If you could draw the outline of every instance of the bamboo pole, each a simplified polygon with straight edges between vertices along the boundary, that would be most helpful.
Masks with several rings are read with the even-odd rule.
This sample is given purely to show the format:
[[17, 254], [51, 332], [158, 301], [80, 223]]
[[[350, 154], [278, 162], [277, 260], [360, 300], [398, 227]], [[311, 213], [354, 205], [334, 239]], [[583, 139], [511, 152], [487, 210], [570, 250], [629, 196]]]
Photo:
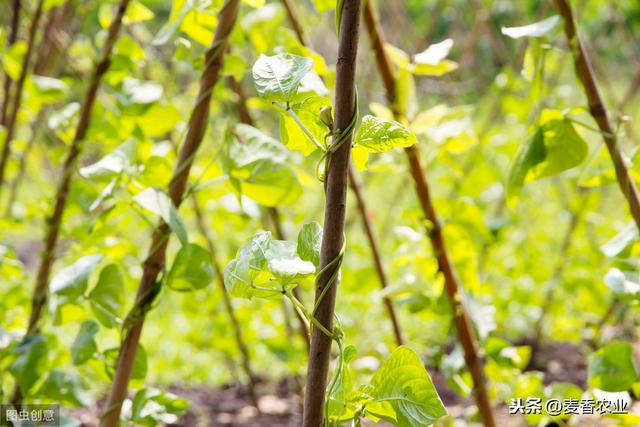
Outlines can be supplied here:
[[[348, 176], [349, 184], [356, 199], [357, 207], [368, 242], [370, 247], [375, 269], [381, 286], [383, 290], [388, 287], [388, 277], [382, 261], [382, 257], [374, 227], [370, 218], [362, 187], [357, 170], [351, 161], [349, 168]], [[388, 316], [391, 322], [395, 343], [399, 346], [404, 344], [404, 340], [401, 327], [392, 301], [387, 295], [383, 299], [383, 303]], [[305, 35], [294, 9], [289, 5], [289, 0], [282, 0], [285, 5], [290, 23], [297, 35], [300, 43], [304, 46], [308, 46]]]
[[[99, 62], [95, 66], [79, 115], [79, 119], [73, 139], [63, 166], [63, 173], [56, 192], [53, 211], [47, 221], [47, 229], [44, 241], [44, 249], [41, 254], [39, 267], [32, 299], [31, 311], [26, 336], [31, 336], [37, 332], [40, 319], [47, 299], [50, 271], [53, 263], [63, 215], [66, 206], [71, 180], [90, 122], [91, 113], [102, 78], [109, 68], [111, 52], [116, 41], [124, 14], [130, 0], [121, 0], [116, 14], [107, 34]], [[12, 401], [15, 405], [22, 401], [22, 391], [16, 386]]]
[[[416, 146], [405, 148], [409, 163], [410, 173], [413, 179], [417, 196], [426, 218], [430, 224], [428, 232], [437, 261], [439, 272], [444, 276], [445, 288], [449, 301], [460, 343], [463, 349], [465, 361], [473, 380], [473, 385], [474, 396], [482, 419], [486, 427], [496, 427], [491, 404], [486, 387], [483, 370], [483, 364], [478, 353], [478, 349], [469, 318], [459, 291], [461, 287], [459, 283], [447, 251], [441, 225], [432, 200], [427, 180], [420, 161], [419, 152]], [[388, 101], [393, 106], [396, 101], [395, 78], [391, 62], [385, 49], [384, 36], [372, 4], [369, 0], [364, 7], [364, 18], [365, 24], [385, 88]]]
[[[9, 28], [6, 41], [6, 49], [10, 48], [16, 41], [19, 27], [21, 4], [21, 0], [12, 0], [12, 14]], [[5, 125], [6, 123], [8, 109], [10, 102], [10, 94], [12, 83], [11, 77], [5, 72], [5, 76], [3, 86], [3, 99], [0, 114], [0, 124]]]
[[[21, 104], [22, 93], [30, 65], [32, 56], [35, 49], [35, 40], [40, 20], [42, 15], [44, 0], [38, 0], [29, 29], [26, 52], [23, 58], [20, 74], [15, 86], [12, 108], [4, 124], [6, 129], [4, 144], [0, 156], [0, 196], [3, 190], [5, 173], [11, 150], [11, 144], [14, 138], [17, 119]], [[8, 99], [9, 95], [5, 94], [7, 99]]]
[[602, 100], [588, 54], [577, 32], [571, 7], [566, 0], [555, 0], [556, 7], [565, 21], [564, 30], [568, 44], [573, 53], [576, 73], [582, 85], [588, 101], [590, 113], [600, 129], [604, 141], [613, 163], [618, 183], [621, 190], [628, 203], [631, 216], [640, 231], [640, 200], [636, 185], [631, 176], [625, 161], [614, 130], [610, 122], [608, 111]]
[[[324, 226], [320, 260], [321, 268], [324, 273], [319, 275], [316, 289], [314, 317], [329, 331], [333, 331], [333, 320], [336, 296], [339, 280], [340, 257], [342, 252], [346, 210], [347, 180], [352, 134], [340, 135], [340, 145], [331, 155], [326, 174], [325, 188], [326, 192]], [[361, 6], [360, 0], [344, 0], [339, 2], [340, 12], [338, 52], [336, 68], [335, 114], [334, 131], [348, 129], [357, 110], [355, 85], [357, 50], [359, 38], [359, 26]], [[319, 427], [323, 425], [325, 397], [331, 352], [332, 339], [319, 328], [313, 328], [308, 365], [306, 389], [302, 427]], [[335, 143], [338, 139], [334, 137], [331, 143]]]
[[[124, 338], [121, 345], [110, 393], [104, 405], [100, 423], [100, 427], [119, 427], [122, 404], [127, 397], [128, 383], [132, 372], [146, 313], [158, 292], [157, 279], [165, 264], [165, 253], [168, 245], [169, 227], [162, 220], [153, 232], [148, 256], [143, 263], [143, 272], [139, 285], [135, 304], [129, 313], [128, 319], [132, 319], [132, 325], [124, 331]], [[187, 133], [179, 154], [178, 160], [169, 185], [169, 197], [178, 209], [185, 194], [190, 170], [205, 133], [207, 125], [211, 98], [213, 89], [218, 80], [223, 63], [228, 38], [235, 24], [239, 6], [239, 0], [225, 0], [218, 16], [218, 24], [212, 44], [205, 57], [205, 66], [201, 77], [199, 93], [189, 121]]]

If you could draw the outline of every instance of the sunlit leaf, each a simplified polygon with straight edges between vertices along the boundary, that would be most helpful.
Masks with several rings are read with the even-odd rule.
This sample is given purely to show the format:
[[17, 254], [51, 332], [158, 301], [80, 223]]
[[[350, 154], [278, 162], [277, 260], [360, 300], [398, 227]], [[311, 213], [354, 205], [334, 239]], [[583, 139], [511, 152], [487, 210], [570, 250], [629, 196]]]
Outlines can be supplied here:
[[528, 25], [516, 27], [502, 27], [502, 33], [507, 36], [516, 39], [524, 37], [540, 38], [548, 35], [557, 27], [561, 20], [559, 16], [555, 15], [541, 21]]
[[397, 147], [407, 147], [418, 143], [414, 134], [399, 123], [394, 121], [378, 118], [374, 116], [368, 115], [363, 118], [353, 143], [353, 147], [362, 147], [373, 153], [381, 153]]
[[50, 289], [52, 293], [68, 296], [74, 298], [83, 294], [86, 289], [89, 276], [93, 270], [103, 259], [102, 255], [97, 254], [83, 257], [79, 259], [72, 265], [63, 269], [56, 274], [50, 284]]
[[188, 246], [188, 237], [185, 225], [168, 195], [160, 190], [155, 188], [147, 188], [133, 197], [134, 201], [147, 210], [157, 215], [164, 220], [179, 239], [183, 246]]
[[371, 380], [371, 388], [366, 391], [374, 400], [366, 406], [366, 410], [376, 416], [390, 422], [399, 427], [428, 426], [447, 414], [428, 373], [418, 355], [411, 349], [405, 346], [399, 346], [382, 365]]
[[270, 101], [283, 102], [288, 102], [292, 101], [296, 94], [303, 78], [311, 69], [313, 65], [313, 61], [309, 58], [299, 56], [290, 54], [279, 54], [274, 56], [261, 55], [254, 65], [252, 70], [254, 83], [259, 95], [265, 99]]
[[312, 262], [317, 267], [320, 261], [320, 252], [322, 237], [322, 227], [317, 222], [311, 222], [303, 225], [298, 235], [297, 244], [297, 253], [302, 260]]

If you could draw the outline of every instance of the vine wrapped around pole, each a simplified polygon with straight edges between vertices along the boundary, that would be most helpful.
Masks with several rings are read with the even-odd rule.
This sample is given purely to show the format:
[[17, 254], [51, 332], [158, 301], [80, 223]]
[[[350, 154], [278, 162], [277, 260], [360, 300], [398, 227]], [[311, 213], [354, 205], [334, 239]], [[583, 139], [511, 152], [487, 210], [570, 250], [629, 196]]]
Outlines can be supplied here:
[[[62, 177], [56, 192], [53, 211], [47, 221], [47, 229], [44, 241], [44, 249], [41, 254], [34, 292], [32, 298], [31, 311], [26, 336], [31, 336], [37, 332], [39, 323], [47, 298], [50, 272], [53, 263], [63, 215], [65, 209], [72, 177], [75, 170], [76, 163], [82, 149], [84, 139], [90, 124], [91, 113], [102, 78], [109, 68], [111, 53], [121, 27], [122, 19], [130, 0], [121, 0], [115, 17], [109, 28], [102, 51], [101, 56], [94, 69], [79, 115], [79, 119], [73, 139], [63, 166]], [[13, 404], [19, 404], [23, 398], [21, 392], [17, 386], [12, 400]]]
[[574, 58], [576, 73], [582, 85], [588, 101], [590, 114], [598, 125], [614, 166], [618, 183], [621, 190], [628, 203], [631, 215], [640, 232], [640, 199], [636, 185], [632, 178], [619, 145], [616, 133], [610, 121], [608, 112], [601, 97], [590, 60], [586, 50], [577, 32], [573, 15], [571, 8], [567, 0], [555, 0], [556, 7], [565, 21], [564, 30], [569, 46], [572, 51]]
[[[382, 289], [388, 288], [388, 277], [382, 261], [382, 256], [375, 231], [372, 222], [369, 217], [369, 213], [358, 174], [357, 170], [352, 161], [349, 166], [349, 171], [348, 176], [349, 184], [356, 199], [356, 203], [370, 247], [375, 269]], [[395, 339], [395, 343], [399, 346], [404, 344], [404, 340], [400, 324], [393, 302], [389, 297], [385, 296], [382, 300], [392, 325], [393, 334]], [[300, 43], [304, 46], [308, 46], [306, 37], [303, 31], [299, 20], [289, 0], [282, 0], [286, 10], [290, 23], [296, 34]]]
[[[4, 186], [4, 181], [7, 165], [11, 151], [11, 146], [15, 133], [17, 119], [21, 104], [22, 93], [31, 62], [31, 58], [35, 49], [35, 41], [39, 24], [42, 14], [44, 4], [44, 0], [39, 0], [36, 7], [29, 30], [27, 44], [27, 49], [22, 61], [20, 74], [15, 86], [12, 108], [7, 108], [8, 99], [10, 98], [9, 93], [5, 93], [5, 103], [2, 108], [3, 124], [6, 129], [6, 133], [2, 150], [0, 154], [0, 195]], [[5, 82], [5, 88], [12, 85]], [[20, 10], [16, 10], [14, 13], [18, 14]], [[8, 117], [5, 113], [9, 113]]]
[[[160, 289], [161, 283], [157, 279], [165, 264], [165, 254], [168, 243], [169, 227], [162, 220], [153, 233], [148, 256], [143, 264], [143, 271], [134, 305], [127, 317], [123, 331], [123, 338], [109, 395], [105, 403], [100, 423], [100, 427], [118, 427], [120, 423], [120, 415], [123, 402], [127, 397], [128, 383], [131, 376], [145, 317]], [[212, 44], [206, 54], [205, 65], [201, 78], [199, 93], [188, 124], [188, 130], [177, 161], [169, 186], [169, 196], [177, 209], [182, 203], [187, 185], [190, 170], [207, 128], [212, 91], [219, 78], [222, 67], [229, 36], [235, 24], [239, 7], [239, 0], [226, 0], [218, 15], [218, 23]]]
[[[8, 49], [16, 42], [20, 18], [21, 0], [12, 0], [12, 15], [6, 41], [6, 49]], [[10, 91], [12, 84], [12, 80], [8, 73], [5, 72], [5, 76], [3, 84], [3, 99], [0, 114], [0, 124], [5, 125], [6, 123], [7, 114], [10, 101]]]
[[[336, 12], [339, 30], [338, 57], [336, 68], [334, 136], [331, 147], [338, 147], [328, 157], [325, 186], [326, 192], [324, 227], [320, 257], [321, 272], [318, 276], [313, 316], [326, 330], [332, 331], [337, 287], [338, 287], [340, 262], [343, 252], [346, 207], [347, 181], [354, 117], [357, 112], [355, 78], [361, 4], [361, 0], [339, 0]], [[323, 425], [327, 382], [331, 352], [332, 337], [328, 335], [320, 327], [314, 327], [312, 333], [307, 375], [302, 427], [319, 427]]]
[[[495, 427], [496, 423], [485, 383], [483, 368], [470, 320], [465, 308], [460, 291], [460, 286], [453, 265], [450, 260], [445, 243], [441, 225], [432, 200], [427, 180], [420, 161], [419, 149], [415, 146], [404, 148], [408, 158], [410, 173], [413, 179], [417, 196], [426, 218], [430, 222], [428, 233], [438, 265], [439, 272], [443, 275], [445, 287], [457, 332], [459, 341], [462, 347], [466, 364], [472, 377], [474, 396], [483, 422], [486, 427]], [[387, 99], [392, 106], [396, 119], [402, 119], [397, 112], [395, 79], [392, 65], [385, 48], [384, 36], [371, 1], [367, 1], [364, 7], [364, 21], [376, 59], [377, 65], [385, 87]]]

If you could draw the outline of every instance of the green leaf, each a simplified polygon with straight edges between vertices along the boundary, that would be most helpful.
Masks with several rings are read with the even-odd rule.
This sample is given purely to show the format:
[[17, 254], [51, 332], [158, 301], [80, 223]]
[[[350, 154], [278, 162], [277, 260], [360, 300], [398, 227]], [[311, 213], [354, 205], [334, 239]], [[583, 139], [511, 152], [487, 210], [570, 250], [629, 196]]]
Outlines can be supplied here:
[[178, 422], [178, 417], [185, 413], [189, 406], [189, 402], [172, 393], [151, 388], [145, 388], [139, 390], [133, 398], [131, 412], [131, 419], [136, 425], [153, 426], [160, 424], [174, 424]]
[[320, 255], [322, 236], [322, 227], [316, 222], [304, 224], [298, 235], [297, 242], [297, 253], [302, 260], [312, 262], [317, 267], [320, 261]]
[[300, 280], [315, 273], [315, 266], [310, 262], [302, 260], [297, 253], [297, 244], [293, 242], [277, 240], [272, 240], [270, 232], [259, 232], [242, 248], [238, 252], [237, 256], [227, 264], [224, 270], [224, 282], [231, 295], [250, 299], [254, 297], [267, 298], [277, 296], [297, 285]]
[[335, 9], [336, 5], [336, 1], [334, 0], [312, 0], [312, 2], [315, 8], [318, 13], [322, 13]]
[[144, 81], [132, 78], [126, 78], [123, 82], [123, 93], [127, 96], [128, 102], [136, 104], [148, 104], [160, 100], [163, 94], [163, 89], [161, 85], [151, 81]]
[[165, 44], [176, 34], [186, 15], [193, 7], [193, 2], [184, 0], [174, 0], [172, 4], [172, 8], [170, 17], [167, 23], [161, 27], [157, 34], [153, 38], [151, 43], [155, 46], [159, 46]]
[[611, 291], [619, 297], [633, 302], [638, 301], [640, 294], [640, 273], [633, 271], [622, 271], [616, 268], [612, 268], [605, 274], [604, 281]]
[[380, 153], [388, 151], [396, 147], [408, 147], [415, 144], [417, 141], [414, 134], [399, 123], [395, 121], [378, 118], [374, 116], [368, 115], [363, 118], [353, 143], [353, 147], [362, 147], [373, 153]]
[[71, 349], [72, 358], [74, 365], [80, 365], [91, 359], [97, 351], [97, 345], [95, 341], [95, 336], [99, 329], [98, 323], [92, 320], [85, 320], [81, 325], [78, 333], [72, 344]]
[[265, 253], [266, 258], [269, 271], [275, 276], [280, 279], [285, 283], [295, 279], [299, 276], [306, 276], [315, 273], [315, 267], [313, 263], [303, 260], [298, 256], [297, 249], [297, 242], [278, 240], [271, 240]]
[[541, 21], [524, 26], [514, 27], [502, 27], [502, 33], [507, 36], [514, 39], [525, 37], [540, 38], [548, 35], [557, 27], [561, 20], [559, 16], [555, 15]]
[[281, 143], [256, 129], [247, 125], [236, 125], [235, 132], [238, 141], [233, 141], [228, 145], [225, 162], [225, 168], [231, 182], [238, 193], [248, 197], [265, 206], [274, 206], [292, 203], [301, 195], [302, 189], [295, 172], [291, 170], [288, 162], [289, 152]]
[[[320, 113], [323, 108], [331, 106], [331, 102], [327, 98], [318, 96], [312, 96], [298, 103], [293, 104], [291, 108], [305, 127], [314, 137], [318, 141], [322, 142], [329, 129], [322, 121], [320, 117]], [[305, 156], [311, 155], [317, 148], [291, 116], [284, 111], [281, 116], [280, 128], [280, 132], [283, 143], [291, 150], [298, 150]]]
[[261, 55], [254, 65], [252, 73], [255, 86], [259, 95], [266, 100], [278, 102], [288, 102], [292, 101], [297, 93], [300, 83], [303, 78], [313, 67], [313, 60], [305, 57], [285, 53], [272, 56]]
[[88, 166], [80, 168], [79, 172], [82, 177], [89, 178], [100, 178], [105, 177], [110, 179], [114, 174], [118, 174], [122, 172], [132, 164], [132, 160], [135, 156], [136, 150], [135, 142], [132, 138], [117, 147], [114, 151], [100, 159], [99, 161]]
[[83, 257], [70, 266], [60, 271], [52, 280], [50, 286], [50, 291], [53, 293], [68, 296], [73, 299], [82, 295], [85, 291], [87, 286], [87, 282], [90, 274], [93, 270], [103, 259], [102, 255], [97, 254]]
[[200, 246], [195, 244], [190, 244], [186, 247], [182, 247], [176, 256], [167, 278], [167, 285], [172, 289], [179, 291], [187, 291], [204, 288], [213, 281], [215, 274], [210, 255], [208, 251]]
[[375, 416], [386, 420], [399, 427], [427, 426], [446, 415], [446, 411], [429, 376], [416, 352], [405, 346], [399, 346], [383, 364], [375, 374], [371, 382], [371, 387], [368, 391], [374, 401], [366, 406], [367, 411]]
[[33, 75], [30, 78], [31, 90], [39, 102], [43, 104], [49, 104], [54, 103], [63, 99], [68, 95], [69, 87], [66, 83], [61, 80], [49, 77]]
[[413, 74], [422, 75], [440, 76], [457, 69], [458, 67], [457, 63], [445, 59], [453, 45], [453, 39], [446, 39], [441, 42], [431, 45], [424, 51], [414, 56], [413, 61], [409, 68]]
[[638, 380], [638, 374], [634, 363], [633, 354], [633, 348], [631, 344], [626, 342], [613, 342], [600, 349], [589, 357], [588, 376], [590, 386], [599, 389], [610, 392], [620, 392], [629, 390], [634, 382]]
[[85, 407], [91, 402], [86, 392], [87, 388], [86, 383], [75, 372], [68, 372], [57, 369], [53, 369], [49, 374], [42, 386], [38, 391], [38, 395], [52, 400], [59, 404], [77, 407]]
[[92, 310], [98, 321], [105, 327], [110, 328], [117, 325], [117, 319], [119, 318], [124, 301], [124, 285], [122, 276], [120, 270], [116, 264], [109, 264], [102, 269], [98, 281], [96, 285], [89, 295], [89, 302]]
[[527, 180], [532, 180], [554, 175], [577, 166], [585, 159], [588, 153], [588, 146], [581, 136], [575, 131], [572, 122], [564, 117], [561, 112], [553, 110], [544, 110], [541, 115], [538, 128], [530, 140], [521, 147], [517, 153], [511, 169], [508, 181], [508, 192], [512, 195], [516, 195]]
[[600, 248], [604, 255], [610, 258], [616, 257], [628, 247], [628, 246], [639, 238], [637, 225], [632, 221], [630, 221], [625, 228], [604, 244]]
[[23, 395], [27, 395], [31, 389], [44, 374], [47, 368], [47, 357], [49, 349], [45, 337], [39, 335], [29, 336], [12, 351], [18, 355], [8, 368], [8, 371], [13, 375], [17, 382]]
[[170, 228], [176, 235], [180, 241], [183, 247], [188, 245], [188, 237], [186, 228], [172, 201], [166, 193], [156, 188], [147, 188], [133, 197], [134, 201], [147, 210], [159, 216]]
[[19, 40], [12, 44], [4, 53], [2, 57], [3, 68], [12, 80], [18, 80], [21, 73], [23, 58], [27, 50], [27, 43], [23, 40]]

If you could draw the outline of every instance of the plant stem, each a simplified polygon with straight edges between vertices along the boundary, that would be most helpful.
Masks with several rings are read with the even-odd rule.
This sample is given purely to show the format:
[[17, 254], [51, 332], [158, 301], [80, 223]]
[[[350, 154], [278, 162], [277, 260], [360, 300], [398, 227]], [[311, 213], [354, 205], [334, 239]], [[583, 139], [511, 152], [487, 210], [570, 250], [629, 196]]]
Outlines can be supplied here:
[[[253, 126], [255, 123], [246, 105], [246, 97], [240, 84], [230, 76], [227, 81], [228, 86], [235, 92], [238, 97], [236, 104], [237, 112], [241, 122]], [[277, 239], [283, 240], [287, 240], [281, 221], [279, 210], [275, 207], [267, 207], [266, 209], [276, 235]], [[309, 330], [304, 319], [295, 311], [296, 316], [298, 320], [298, 326], [299, 332], [304, 342], [308, 353], [310, 346]], [[300, 290], [296, 287], [293, 291], [295, 297], [299, 300], [301, 300]], [[285, 305], [284, 310], [288, 309]]]
[[295, 8], [290, 0], [281, 0], [285, 9], [290, 23], [299, 41], [302, 46], [309, 46], [305, 33], [301, 24], [298, 19], [297, 14]]
[[531, 347], [531, 354], [530, 359], [533, 363], [536, 354], [540, 346], [546, 316], [552, 306], [554, 299], [554, 291], [560, 283], [558, 283], [564, 271], [574, 235], [581, 218], [588, 199], [584, 189], [579, 190], [582, 199], [581, 206], [576, 210], [572, 210], [568, 226], [551, 276], [545, 287], [543, 294], [543, 303], [540, 316], [536, 321], [533, 328], [534, 332]]
[[[419, 151], [416, 145], [405, 149], [409, 162], [410, 172], [414, 182], [416, 193], [426, 218], [430, 223], [429, 236], [437, 260], [439, 272], [443, 275], [447, 294], [457, 331], [459, 340], [463, 349], [465, 361], [473, 381], [475, 399], [483, 422], [486, 427], [495, 427], [496, 425], [483, 374], [483, 364], [478, 354], [478, 350], [471, 324], [459, 291], [461, 287], [457, 278], [446, 247], [440, 223], [432, 201], [426, 176], [420, 163]], [[392, 66], [385, 49], [384, 37], [372, 4], [369, 0], [365, 5], [364, 16], [365, 25], [373, 48], [375, 53], [378, 66], [386, 91], [386, 95], [390, 104], [395, 107], [396, 100], [395, 79]], [[397, 110], [393, 107], [394, 113], [398, 116]]]
[[232, 326], [235, 340], [241, 355], [241, 361], [242, 368], [249, 381], [249, 387], [250, 397], [255, 407], [259, 410], [259, 401], [256, 389], [256, 377], [251, 366], [250, 353], [242, 335], [240, 324], [236, 316], [230, 297], [224, 284], [223, 270], [217, 259], [217, 251], [213, 239], [208, 233], [203, 214], [197, 198], [196, 193], [191, 196], [196, 219], [196, 223], [201, 235], [205, 241], [210, 254], [211, 262], [216, 272], [217, 282], [222, 294], [224, 306]]
[[602, 100], [588, 55], [582, 42], [576, 31], [572, 10], [566, 0], [555, 0], [556, 7], [565, 21], [564, 30], [569, 46], [573, 53], [576, 73], [583, 87], [588, 101], [590, 113], [600, 129], [614, 166], [619, 186], [629, 205], [630, 213], [640, 231], [640, 199], [636, 185], [631, 176], [624, 159], [617, 137], [608, 117], [608, 112]]
[[[37, 332], [39, 323], [47, 298], [50, 271], [53, 263], [63, 215], [66, 205], [72, 176], [90, 123], [91, 113], [102, 78], [109, 68], [111, 52], [116, 41], [124, 13], [130, 0], [121, 0], [117, 13], [109, 29], [99, 62], [95, 66], [79, 115], [79, 119], [73, 139], [63, 166], [62, 176], [56, 192], [53, 211], [47, 221], [47, 229], [44, 241], [44, 249], [41, 254], [39, 267], [32, 299], [31, 313], [25, 338], [31, 336]], [[20, 389], [16, 387], [12, 401], [15, 404], [19, 404], [23, 398]]]
[[[225, 0], [218, 15], [218, 23], [212, 44], [205, 56], [205, 66], [200, 81], [199, 93], [188, 124], [188, 128], [169, 186], [169, 196], [177, 209], [182, 203], [192, 163], [203, 139], [207, 126], [212, 92], [222, 68], [228, 38], [234, 26], [239, 6], [239, 0]], [[135, 305], [131, 311], [143, 309], [138, 321], [126, 331], [120, 349], [110, 393], [105, 403], [100, 423], [100, 427], [119, 427], [120, 415], [122, 405], [127, 396], [128, 383], [131, 375], [144, 321], [144, 310], [151, 302], [145, 298], [155, 289], [159, 273], [163, 270], [165, 263], [165, 253], [169, 241], [165, 237], [170, 231], [168, 225], [161, 221], [153, 233], [148, 256], [143, 263], [143, 273], [138, 288]]]
[[[6, 42], [6, 49], [8, 49], [16, 42], [19, 27], [21, 3], [21, 0], [13, 0], [12, 5], [12, 15], [9, 29]], [[12, 84], [12, 79], [5, 71], [5, 77], [3, 87], [3, 99], [0, 114], [0, 124], [6, 125], [7, 114], [10, 101], [10, 92]]]
[[[349, 166], [348, 180], [357, 202], [358, 211], [363, 223], [363, 227], [368, 240], [374, 262], [375, 269], [379, 279], [381, 287], [384, 289], [388, 286], [388, 281], [379, 247], [378, 240], [372, 223], [369, 217], [368, 211], [363, 193], [362, 186], [356, 169], [352, 161]], [[383, 297], [383, 303], [391, 321], [394, 334], [395, 341], [398, 346], [403, 345], [404, 341], [401, 329], [393, 303], [389, 297]], [[300, 42], [304, 47], [308, 46], [305, 35], [294, 11], [289, 4], [289, 0], [282, 0], [285, 5], [290, 22], [296, 33]], [[309, 135], [305, 126], [294, 117], [294, 119], [302, 130]], [[314, 137], [310, 136], [311, 139], [317, 146], [318, 144]]]
[[[359, 36], [359, 23], [361, 4], [360, 0], [344, 0], [339, 28], [338, 56], [336, 67], [336, 88], [334, 133], [346, 128], [352, 120], [355, 109], [355, 82], [357, 51]], [[348, 135], [341, 146], [334, 152], [326, 174], [326, 192], [324, 230], [321, 249], [320, 264], [322, 270], [340, 256], [343, 245], [346, 207], [347, 179], [352, 135]], [[309, 356], [306, 389], [302, 427], [319, 427], [323, 425], [325, 396], [331, 351], [332, 339], [318, 328], [313, 328], [311, 340], [311, 350]], [[338, 269], [341, 263], [336, 263], [318, 278], [316, 292], [317, 309], [314, 313], [315, 318], [328, 330], [332, 330], [336, 293], [339, 283]], [[329, 280], [335, 273], [335, 280]], [[321, 302], [318, 298], [323, 295]]]
[[[22, 93], [30, 65], [32, 55], [35, 49], [35, 39], [44, 4], [44, 0], [38, 0], [29, 30], [27, 42], [27, 49], [22, 61], [20, 74], [15, 86], [12, 108], [7, 119], [4, 123], [6, 133], [4, 143], [0, 157], [0, 195], [4, 186], [4, 178], [10, 154], [12, 141], [14, 137], [18, 113], [21, 106]], [[8, 100], [9, 95], [5, 94]]]
[[26, 146], [23, 151], [19, 159], [18, 170], [15, 177], [11, 182], [8, 201], [6, 207], [5, 216], [9, 217], [18, 192], [18, 187], [24, 176], [26, 171], [26, 164], [27, 158], [33, 147], [37, 138], [40, 125], [44, 118], [45, 109], [43, 108], [38, 113], [35, 119], [31, 124], [32, 132]]
[[[349, 183], [356, 200], [358, 210], [363, 220], [363, 227], [370, 246], [375, 267], [382, 289], [388, 288], [388, 282], [387, 275], [382, 262], [380, 248], [369, 217], [363, 194], [362, 186], [356, 169], [352, 161], [349, 166]], [[383, 303], [391, 321], [394, 336], [397, 346], [404, 345], [404, 341], [393, 303], [388, 296], [383, 296]]]

